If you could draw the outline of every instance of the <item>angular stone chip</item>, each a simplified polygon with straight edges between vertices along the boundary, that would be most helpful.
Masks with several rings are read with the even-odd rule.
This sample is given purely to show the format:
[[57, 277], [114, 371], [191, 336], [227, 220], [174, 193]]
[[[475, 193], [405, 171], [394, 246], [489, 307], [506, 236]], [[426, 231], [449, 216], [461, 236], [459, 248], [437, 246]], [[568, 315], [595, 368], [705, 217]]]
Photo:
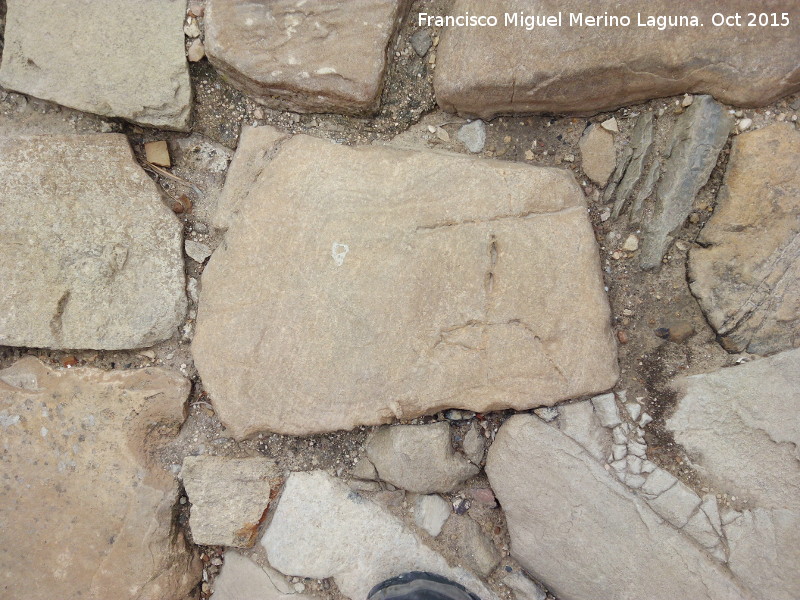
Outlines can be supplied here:
[[595, 241], [582, 194], [570, 172], [441, 153], [374, 147], [350, 148], [302, 135], [283, 141], [236, 208], [224, 244], [215, 252], [204, 272], [193, 355], [204, 382], [224, 423], [237, 438], [262, 429], [299, 435], [411, 418], [452, 407], [482, 412], [508, 408], [525, 409], [606, 390], [617, 381], [617, 363]]

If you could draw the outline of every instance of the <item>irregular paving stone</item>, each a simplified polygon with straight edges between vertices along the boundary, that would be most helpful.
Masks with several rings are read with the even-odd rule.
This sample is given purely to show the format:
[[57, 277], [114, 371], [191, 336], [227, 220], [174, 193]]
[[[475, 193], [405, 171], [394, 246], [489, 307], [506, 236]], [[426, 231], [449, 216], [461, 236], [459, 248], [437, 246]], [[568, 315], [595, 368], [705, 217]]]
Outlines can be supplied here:
[[484, 600], [497, 600], [496, 596], [474, 575], [460, 567], [451, 568], [443, 557], [426, 546], [396, 517], [372, 501], [352, 491], [342, 482], [321, 471], [292, 473], [288, 479], [267, 531], [262, 539], [270, 564], [283, 573], [320, 579], [333, 577], [341, 593], [354, 600], [363, 600], [374, 585], [404, 572], [418, 570], [434, 572], [461, 584]]
[[200, 563], [172, 526], [172, 510], [178, 495], [178, 482], [155, 462], [155, 453], [176, 433], [183, 419], [183, 406], [190, 389], [189, 380], [158, 368], [111, 372], [88, 368], [50, 369], [31, 356], [0, 372], [0, 428], [3, 442], [0, 460], [0, 589], [4, 598], [46, 599], [63, 598], [154, 600], [185, 597], [200, 579]]
[[[444, 27], [438, 48], [434, 84], [438, 104], [447, 111], [489, 119], [500, 114], [541, 112], [591, 114], [648, 99], [692, 92], [711, 94], [724, 103], [745, 106], [765, 105], [800, 88], [800, 70], [796, 61], [800, 51], [800, 37], [796, 21], [785, 27], [717, 27], [711, 36], [712, 16], [720, 8], [713, 4], [699, 4], [690, 0], [635, 0], [621, 5], [611, 0], [588, 2], [584, 0], [504, 0], [491, 3], [491, 11], [482, 0], [456, 0], [449, 12], [453, 15], [495, 15], [500, 19], [497, 27]], [[637, 26], [637, 12], [646, 20], [648, 15], [696, 15], [705, 27], [672, 27], [665, 31]], [[523, 26], [504, 26], [504, 14], [555, 15], [562, 13], [562, 26], [536, 26], [530, 32]], [[631, 16], [630, 27], [569, 25], [569, 14]], [[791, 14], [795, 6], [792, 0], [772, 0], [758, 5], [759, 11]], [[724, 5], [728, 14], [744, 14], [754, 9], [750, 0], [731, 0]]]
[[181, 474], [185, 489], [191, 505], [189, 522], [193, 540], [196, 544], [250, 547], [254, 544], [258, 529], [270, 499], [270, 476], [275, 476], [275, 466], [272, 460], [257, 457], [237, 459], [211, 456], [189, 456], [184, 459]]
[[462, 443], [462, 447], [464, 454], [469, 461], [476, 465], [480, 465], [485, 453], [485, 444], [484, 439], [480, 433], [480, 430], [477, 424], [473, 422], [465, 435]]
[[546, 600], [547, 594], [543, 588], [519, 572], [514, 572], [506, 574], [501, 581], [512, 590], [515, 600]]
[[[603, 199], [607, 202], [614, 194], [616, 197], [611, 216], [616, 219], [623, 209], [646, 170], [653, 146], [654, 138], [654, 116], [652, 112], [645, 112], [638, 117], [631, 133], [629, 145], [625, 149], [623, 163], [625, 168], [620, 171], [621, 177], [618, 186], [607, 189]], [[636, 194], [630, 210], [631, 222], [641, 223], [641, 210], [644, 202], [652, 193], [656, 181], [660, 173], [660, 163], [654, 161], [644, 183]]]
[[[768, 358], [702, 375], [693, 376], [676, 382], [679, 398], [675, 412], [667, 421], [667, 427], [691, 457], [696, 457], [694, 466], [718, 488], [736, 497], [747, 500], [751, 508], [723, 527], [729, 550], [729, 567], [759, 598], [788, 600], [800, 597], [800, 579], [796, 567], [800, 562], [800, 429], [796, 418], [786, 417], [800, 412], [800, 349], [780, 353]], [[719, 515], [712, 512], [710, 519], [712, 526], [719, 528]]]
[[205, 51], [212, 64], [242, 90], [268, 106], [300, 112], [332, 112], [350, 114], [368, 114], [376, 111], [379, 105], [389, 45], [410, 5], [410, 0], [348, 0], [336, 3], [314, 0], [299, 3], [294, 0], [278, 0], [256, 3], [244, 0], [208, 0], [205, 15]]
[[244, 218], [233, 218], [225, 240], [205, 267], [193, 353], [197, 367], [224, 423], [237, 438], [262, 429], [296, 434], [345, 429], [454, 408], [485, 412], [505, 408], [527, 409], [609, 389], [617, 379], [616, 355], [594, 236], [586, 214], [584, 196], [567, 171], [439, 153], [379, 147], [350, 148], [302, 135], [284, 141], [251, 185], [229, 179], [226, 184], [249, 191], [237, 207]]
[[451, 513], [451, 505], [439, 496], [434, 494], [432, 495], [422, 495], [417, 498], [415, 505], [415, 513], [414, 515], [416, 524], [434, 537], [438, 536]]
[[479, 524], [468, 516], [454, 515], [445, 523], [442, 533], [442, 538], [449, 541], [456, 550], [463, 564], [472, 570], [486, 577], [495, 569], [501, 558], [500, 553], [491, 541], [483, 532]]
[[135, 162], [127, 139], [123, 135], [47, 136], [0, 138], [0, 182], [4, 191], [0, 216], [0, 282], [0, 345], [77, 349], [124, 349], [150, 346], [172, 336], [183, 319], [186, 309], [182, 249], [182, 225], [164, 204], [156, 185]]
[[768, 354], [800, 346], [800, 182], [797, 164], [800, 159], [800, 135], [791, 124], [778, 123], [760, 130], [737, 136], [734, 140], [726, 174], [715, 211], [697, 239], [701, 246], [690, 250], [688, 273], [691, 291], [697, 298], [709, 322], [721, 338], [723, 346], [730, 351]]
[[314, 597], [297, 593], [287, 582], [283, 575], [271, 568], [257, 564], [249, 558], [233, 550], [225, 551], [225, 562], [219, 575], [214, 581], [214, 591], [210, 600], [290, 600], [308, 600]]
[[588, 128], [579, 141], [579, 146], [581, 154], [582, 168], [587, 177], [601, 187], [605, 186], [616, 167], [616, 157], [613, 134], [594, 123]]
[[366, 441], [366, 454], [375, 467], [379, 478], [403, 489], [423, 494], [451, 492], [461, 483], [479, 472], [479, 468], [454, 452], [450, 439], [450, 429], [447, 421], [425, 425], [401, 425], [381, 428]]
[[177, 1], [141, 0], [133, 12], [126, 0], [106, 0], [102, 2], [54, 3], [48, 0], [7, 0], [5, 45], [0, 66], [0, 85], [72, 108], [111, 117], [118, 117], [152, 127], [186, 130], [190, 114], [191, 88], [185, 54], [182, 22], [185, 15], [185, 3]]
[[582, 447], [550, 425], [530, 414], [511, 417], [501, 428], [489, 452], [486, 469], [491, 485], [504, 509], [511, 538], [512, 554], [526, 570], [549, 587], [556, 597], [583, 600], [614, 597], [620, 600], [692, 598], [741, 600], [753, 596], [733, 580], [728, 573], [682, 534], [663, 521], [639, 498], [615, 480]]
[[733, 120], [724, 107], [709, 96], [699, 96], [675, 124], [661, 177], [656, 187], [655, 200], [652, 214], [645, 220], [640, 263], [641, 267], [647, 270], [659, 267], [663, 256], [672, 240], [672, 234], [681, 227], [691, 211], [696, 193], [706, 184], [733, 125]]

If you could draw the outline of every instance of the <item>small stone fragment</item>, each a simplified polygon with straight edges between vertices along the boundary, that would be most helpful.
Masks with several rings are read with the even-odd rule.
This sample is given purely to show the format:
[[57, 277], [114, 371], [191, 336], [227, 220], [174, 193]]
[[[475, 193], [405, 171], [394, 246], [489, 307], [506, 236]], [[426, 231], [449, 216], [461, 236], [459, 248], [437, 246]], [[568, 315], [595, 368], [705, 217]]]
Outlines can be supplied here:
[[638, 237], [634, 234], [630, 234], [625, 241], [621, 249], [625, 251], [632, 252], [638, 250], [639, 246], [639, 241]]
[[616, 157], [613, 134], [604, 127], [593, 124], [587, 128], [580, 140], [579, 144], [582, 160], [582, 169], [589, 179], [601, 187], [605, 186], [616, 167]]
[[186, 254], [194, 261], [202, 264], [207, 259], [211, 256], [212, 252], [210, 248], [205, 244], [192, 240], [187, 240], [184, 242]]
[[261, 520], [269, 502], [270, 494], [269, 477], [276, 474], [275, 464], [267, 458], [247, 458], [239, 459], [208, 456], [189, 456], [184, 459], [181, 475], [187, 494], [192, 505], [190, 515], [190, 527], [195, 544], [220, 545], [247, 548], [254, 544]]
[[450, 504], [439, 496], [435, 495], [421, 495], [417, 497], [415, 508], [414, 516], [416, 524], [434, 537], [438, 536], [447, 520], [451, 514], [451, 508]]
[[632, 420], [636, 421], [641, 413], [642, 407], [638, 402], [627, 402], [625, 405], [626, 409]]
[[675, 343], [682, 343], [691, 337], [695, 334], [695, 330], [692, 324], [686, 321], [673, 321], [668, 324], [666, 339]]
[[378, 478], [378, 475], [375, 467], [369, 459], [363, 456], [355, 466], [352, 472], [353, 477], [366, 480], [374, 480]]
[[475, 120], [462, 126], [457, 133], [457, 139], [464, 144], [468, 151], [475, 153], [479, 153], [483, 151], [486, 139], [486, 134], [485, 123], [481, 120]]
[[427, 425], [401, 425], [381, 428], [370, 437], [366, 443], [367, 455], [376, 468], [379, 478], [403, 489], [423, 494], [429, 494], [437, 492], [451, 492], [461, 483], [479, 472], [478, 468], [453, 451], [450, 440], [450, 428], [446, 421]]
[[614, 444], [612, 447], [612, 452], [613, 460], [616, 461], [621, 460], [625, 458], [627, 454], [627, 445], [623, 444]]
[[485, 443], [483, 438], [480, 434], [477, 424], [473, 422], [464, 437], [462, 448], [465, 455], [470, 462], [476, 465], [480, 465], [484, 455], [485, 449]]
[[[683, 483], [678, 481], [668, 489], [659, 494], [657, 498], [648, 500], [649, 504], [658, 514], [677, 527], [683, 527], [688, 522], [689, 518], [701, 503], [701, 499], [689, 488]], [[649, 482], [652, 474], [648, 478], [647, 482]]]
[[639, 424], [643, 427], [652, 422], [653, 420], [652, 416], [645, 412], [641, 416], [639, 420]]
[[184, 26], [183, 29], [185, 35], [190, 38], [199, 38], [201, 31], [197, 19], [193, 17], [190, 17]]
[[540, 418], [546, 422], [550, 422], [558, 418], [559, 414], [559, 411], [557, 407], [543, 407], [534, 410], [533, 412]]
[[146, 143], [144, 145], [146, 159], [149, 163], [160, 166], [167, 167], [171, 167], [171, 163], [169, 149], [165, 140]]
[[737, 127], [739, 132], [744, 132], [751, 127], [753, 123], [752, 119], [748, 118], [743, 118], [738, 122]]
[[681, 102], [681, 106], [685, 108], [688, 108], [693, 102], [694, 98], [693, 96], [689, 94], [685, 94]]
[[497, 503], [494, 494], [490, 488], [473, 488], [469, 490], [469, 494], [476, 503], [491, 508], [497, 508]]
[[201, 39], [196, 37], [189, 45], [187, 52], [187, 57], [190, 62], [198, 62], [205, 57], [205, 49]]
[[614, 133], [618, 133], [619, 131], [618, 125], [616, 120], [613, 116], [601, 123], [601, 127], [606, 130]]
[[214, 582], [214, 592], [209, 600], [307, 600], [314, 597], [299, 594], [287, 583], [285, 578], [282, 574], [271, 568], [262, 566], [234, 550], [227, 550], [225, 554], [225, 560], [224, 565], [219, 575]]
[[501, 557], [491, 540], [484, 534], [480, 526], [468, 516], [455, 516], [450, 518], [445, 525], [441, 537], [451, 540], [464, 564], [469, 568], [485, 577], [493, 571], [499, 562]]
[[433, 44], [430, 32], [426, 29], [419, 29], [410, 36], [410, 42], [412, 47], [419, 57], [424, 57]]
[[605, 427], [614, 427], [622, 423], [619, 413], [618, 407], [613, 393], [608, 393], [600, 396], [593, 397], [591, 401], [597, 416], [601, 424]]
[[644, 493], [650, 495], [657, 496], [668, 490], [677, 483], [677, 479], [668, 472], [660, 468], [656, 468], [651, 472], [641, 490]]

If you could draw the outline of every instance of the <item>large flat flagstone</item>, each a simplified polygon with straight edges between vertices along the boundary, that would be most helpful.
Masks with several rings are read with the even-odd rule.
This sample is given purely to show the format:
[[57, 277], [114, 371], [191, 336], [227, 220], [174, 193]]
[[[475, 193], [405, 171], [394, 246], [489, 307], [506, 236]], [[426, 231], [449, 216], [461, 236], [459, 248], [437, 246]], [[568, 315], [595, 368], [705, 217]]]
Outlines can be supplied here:
[[261, 429], [297, 434], [335, 430], [411, 417], [453, 407], [485, 412], [505, 408], [525, 409], [608, 389], [617, 379], [616, 353], [609, 326], [609, 311], [599, 267], [598, 252], [581, 191], [569, 172], [442, 153], [374, 147], [351, 148], [306, 136], [295, 136], [268, 152], [261, 171], [231, 217], [227, 236], [204, 271], [193, 353], [198, 369], [223, 421], [237, 438]]
[[134, 5], [124, 0], [53, 2], [49, 0], [7, 0], [5, 42], [0, 69], [0, 85], [69, 107], [110, 117], [119, 117], [148, 126], [182, 130], [187, 129], [190, 113], [191, 89], [184, 47], [183, 21], [187, 4], [179, 0], [138, 0]]
[[335, 2], [320, 0], [273, 0], [265, 3], [242, 0], [210, 0], [207, 5], [205, 50], [212, 64], [238, 87], [268, 106], [302, 112], [330, 112], [350, 114], [365, 114], [378, 110], [389, 46], [410, 4], [410, 0], [342, 0]]
[[123, 349], [149, 346], [172, 336], [185, 315], [186, 305], [184, 285], [181, 224], [163, 202], [157, 186], [136, 163], [125, 136], [114, 134], [0, 138], [0, 329], [0, 345], [77, 349]]
[[[760, 106], [800, 89], [800, 30], [793, 0], [771, 0], [754, 3], [749, 0], [727, 0], [724, 5], [690, 0], [633, 0], [628, 2], [575, 0], [504, 0], [488, 3], [481, 0], [455, 0], [448, 15], [495, 15], [500, 23], [495, 27], [444, 27], [438, 48], [434, 84], [437, 101], [444, 110], [488, 119], [500, 114], [547, 112], [590, 114], [650, 99], [689, 92], [709, 94], [724, 103], [745, 106]], [[516, 15], [520, 24], [524, 16], [561, 16], [560, 26], [504, 26], [504, 14]], [[698, 26], [639, 26], [639, 20], [646, 24], [649, 17], [697, 16]], [[778, 26], [749, 26], [748, 13], [776, 13]], [[713, 27], [713, 14], [740, 15], [741, 26]], [[628, 16], [632, 20], [627, 28], [603, 17]], [[581, 25], [570, 21], [570, 15], [582, 15]], [[787, 13], [788, 26], [780, 26], [782, 13]], [[592, 16], [600, 26], [586, 24]]]
[[0, 596], [10, 599], [43, 600], [61, 599], [176, 600], [186, 598], [200, 579], [201, 564], [172, 523], [172, 511], [178, 497], [178, 481], [154, 459], [159, 449], [173, 437], [183, 420], [183, 406], [191, 387], [188, 379], [159, 368], [110, 372], [95, 369], [51, 369], [32, 357], [26, 357], [0, 373]]

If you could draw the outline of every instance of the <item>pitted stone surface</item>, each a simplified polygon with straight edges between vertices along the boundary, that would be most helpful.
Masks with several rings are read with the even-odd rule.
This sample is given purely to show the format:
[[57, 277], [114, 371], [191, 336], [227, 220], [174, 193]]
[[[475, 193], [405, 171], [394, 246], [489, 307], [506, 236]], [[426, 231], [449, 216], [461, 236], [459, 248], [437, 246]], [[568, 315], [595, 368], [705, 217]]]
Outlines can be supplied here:
[[686, 536], [664, 521], [639, 497], [615, 480], [584, 448], [550, 425], [530, 414], [511, 417], [501, 428], [489, 452], [486, 470], [491, 485], [504, 509], [511, 538], [511, 553], [527, 571], [545, 584], [559, 598], [590, 600], [601, 598], [667, 600], [680, 597], [691, 598], [739, 600], [753, 598], [752, 594]]
[[0, 184], [3, 190], [0, 218], [0, 345], [76, 349], [122, 349], [146, 347], [173, 336], [186, 311], [182, 247], [182, 225], [163, 202], [157, 186], [136, 163], [124, 135], [101, 134], [80, 136], [44, 136], [0, 138]]
[[697, 239], [701, 246], [691, 249], [689, 261], [689, 277], [692, 292], [697, 298], [709, 322], [721, 338], [723, 346], [730, 351], [768, 354], [800, 346], [800, 174], [796, 166], [800, 160], [800, 134], [791, 123], [779, 123], [735, 137], [726, 174], [715, 211]]
[[187, 549], [180, 534], [172, 530], [172, 510], [178, 495], [178, 481], [153, 461], [152, 453], [176, 434], [183, 419], [183, 405], [189, 393], [190, 381], [165, 370], [154, 368], [110, 372], [97, 369], [50, 369], [31, 356], [0, 372], [0, 429], [4, 446], [0, 459], [0, 589], [3, 597], [31, 600], [61, 598], [156, 600], [185, 598], [200, 578], [200, 564]]
[[429, 548], [396, 517], [373, 501], [352, 491], [342, 482], [320, 471], [292, 473], [287, 480], [276, 510], [261, 542], [271, 565], [282, 573], [317, 578], [333, 577], [341, 593], [353, 600], [363, 600], [375, 584], [405, 572], [419, 570], [434, 572], [461, 584], [484, 600], [497, 600], [496, 596], [472, 573], [460, 567], [450, 567], [444, 557]]
[[[454, 15], [497, 15], [501, 24], [495, 27], [444, 27], [438, 50], [434, 84], [438, 104], [447, 111], [489, 119], [500, 114], [541, 112], [591, 114], [644, 100], [690, 92], [711, 94], [722, 102], [742, 106], [760, 106], [800, 89], [800, 26], [792, 16], [788, 27], [721, 27], [711, 35], [712, 15], [720, 10], [717, 5], [686, 0], [637, 0], [628, 2], [572, 0], [504, 0], [488, 4], [480, 0], [456, 0], [449, 12]], [[659, 29], [638, 26], [637, 12], [646, 20], [648, 15], [697, 15], [704, 26]], [[536, 26], [530, 32], [523, 27], [503, 27], [503, 13], [521, 13], [529, 15], [563, 15], [562, 26]], [[569, 26], [569, 13], [588, 15], [630, 15], [631, 26]], [[758, 4], [758, 12], [792, 13], [796, 6], [792, 0], [766, 0]], [[745, 14], [755, 9], [751, 0], [729, 0], [725, 5], [726, 14]]]
[[273, 0], [269, 2], [255, 2], [243, 0], [210, 0], [206, 8], [206, 27], [205, 50], [211, 63], [241, 89], [270, 107], [301, 112], [330, 112], [350, 114], [369, 114], [378, 108], [386, 65], [388, 47], [410, 4], [410, 0], [346, 0], [334, 3], [323, 0]]
[[617, 379], [616, 355], [594, 237], [586, 212], [583, 195], [569, 172], [448, 154], [377, 147], [349, 148], [306, 136], [294, 136], [271, 155], [237, 209], [248, 218], [233, 219], [223, 245], [217, 249], [204, 272], [193, 354], [199, 371], [223, 422], [237, 438], [264, 429], [290, 434], [305, 434], [387, 422], [452, 408], [484, 412], [506, 408], [524, 409], [607, 390]]
[[0, 85], [69, 107], [110, 117], [119, 117], [148, 126], [182, 130], [187, 129], [190, 113], [191, 88], [185, 55], [182, 25], [187, 4], [178, 0], [139, 0], [134, 11], [126, 0], [55, 2], [48, 0], [7, 0], [5, 42], [0, 69]]

